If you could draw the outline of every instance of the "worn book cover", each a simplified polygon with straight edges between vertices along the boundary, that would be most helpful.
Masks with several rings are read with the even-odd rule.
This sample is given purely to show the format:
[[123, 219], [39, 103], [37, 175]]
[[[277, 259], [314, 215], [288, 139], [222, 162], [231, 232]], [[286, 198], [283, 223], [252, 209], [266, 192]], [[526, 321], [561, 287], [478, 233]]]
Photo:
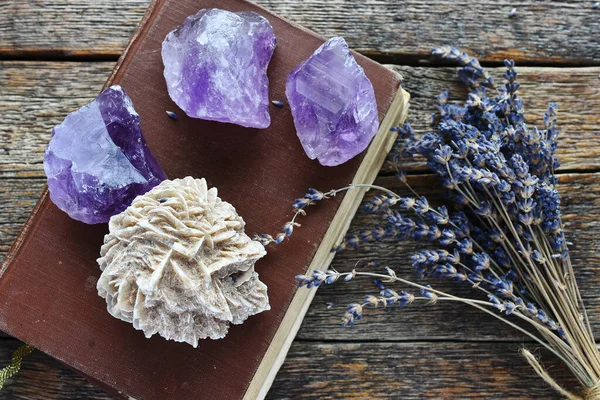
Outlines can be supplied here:
[[[290, 240], [268, 248], [268, 254], [256, 264], [256, 269], [268, 289], [272, 310], [249, 318], [243, 325], [232, 326], [226, 338], [221, 340], [203, 340], [196, 349], [187, 344], [168, 341], [158, 336], [148, 339], [129, 324], [113, 318], [107, 311], [105, 300], [98, 296], [96, 284], [100, 271], [96, 261], [107, 230], [107, 224], [89, 225], [73, 220], [52, 204], [46, 190], [0, 269], [0, 329], [63, 362], [113, 393], [133, 399], [235, 399], [264, 397], [298, 329], [314, 292], [297, 289], [294, 276], [315, 267], [323, 268], [332, 260], [330, 250], [346, 231], [363, 195], [362, 191], [353, 191], [314, 207]], [[291, 217], [293, 200], [303, 195], [310, 186], [324, 191], [352, 183], [369, 183], [373, 181], [394, 138], [389, 129], [405, 117], [409, 96], [400, 88], [398, 75], [367, 58], [354, 54], [374, 85], [382, 127], [367, 152], [338, 167], [324, 167], [306, 156], [296, 135], [289, 107], [271, 109], [272, 123], [268, 129], [261, 130], [185, 117], [168, 96], [160, 51], [164, 35], [182, 23], [185, 18], [203, 8], [218, 8], [234, 11], [255, 11], [267, 17], [279, 41], [268, 70], [270, 99], [285, 100], [285, 81], [288, 74], [322, 44], [324, 39], [244, 0], [155, 0], [151, 6], [107, 83], [122, 85], [129, 95], [142, 119], [142, 130], [152, 151], [170, 178], [190, 176], [207, 179], [208, 185], [217, 187], [221, 198], [234, 205], [247, 224], [246, 233], [277, 233]], [[177, 121], [167, 118], [166, 110], [177, 111], [180, 117]]]

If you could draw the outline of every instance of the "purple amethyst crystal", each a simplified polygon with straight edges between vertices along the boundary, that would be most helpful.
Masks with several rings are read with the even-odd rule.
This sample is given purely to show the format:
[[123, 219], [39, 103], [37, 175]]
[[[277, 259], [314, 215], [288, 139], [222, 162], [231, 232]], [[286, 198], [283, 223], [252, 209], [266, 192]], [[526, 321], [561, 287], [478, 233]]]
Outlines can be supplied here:
[[110, 217], [125, 210], [137, 195], [145, 193], [165, 179], [166, 175], [150, 151], [142, 135], [140, 127], [140, 117], [134, 109], [131, 100], [120, 86], [112, 86], [99, 95], [94, 101], [67, 116], [64, 121], [53, 129], [51, 139], [44, 154], [44, 169], [47, 176], [51, 200], [72, 218], [90, 224], [108, 222]]
[[202, 9], [197, 14], [187, 17], [182, 25], [168, 34], [162, 44], [162, 56], [164, 67], [164, 73], [170, 98], [190, 117], [231, 123], [254, 128], [265, 128], [270, 125], [267, 68], [276, 45], [276, 39], [272, 27], [266, 18], [254, 12], [233, 12], [217, 9]]
[[286, 93], [292, 113], [297, 134], [308, 157], [312, 159], [317, 158], [322, 165], [335, 166], [344, 163], [365, 150], [377, 132], [379, 127], [378, 112], [373, 86], [350, 52], [348, 46], [342, 37], [335, 37], [330, 39], [314, 52], [311, 56], [296, 67], [287, 78]]

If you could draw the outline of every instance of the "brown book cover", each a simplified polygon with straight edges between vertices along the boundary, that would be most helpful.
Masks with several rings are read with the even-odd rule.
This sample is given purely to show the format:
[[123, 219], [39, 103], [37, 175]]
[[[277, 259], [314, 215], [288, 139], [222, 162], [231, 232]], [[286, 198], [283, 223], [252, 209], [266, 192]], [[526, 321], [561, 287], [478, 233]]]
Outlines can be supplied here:
[[[45, 191], [0, 269], [0, 329], [63, 362], [119, 396], [140, 399], [231, 399], [263, 397], [282, 362], [312, 297], [312, 291], [297, 291], [294, 276], [316, 266], [325, 267], [331, 258], [329, 249], [345, 232], [362, 196], [362, 192], [354, 191], [314, 207], [288, 242], [268, 248], [268, 254], [255, 265], [261, 279], [269, 288], [271, 310], [250, 318], [242, 325], [232, 326], [226, 338], [221, 340], [203, 340], [196, 349], [187, 344], [167, 341], [157, 335], [148, 340], [129, 324], [113, 318], [107, 311], [105, 300], [98, 296], [96, 286], [100, 271], [96, 262], [107, 228], [106, 224], [90, 226], [73, 220], [53, 205]], [[220, 8], [232, 11], [255, 11], [266, 17], [274, 28], [278, 44], [268, 69], [270, 98], [285, 100], [285, 81], [288, 73], [323, 43], [323, 39], [251, 3], [240, 0], [156, 0], [152, 4], [106, 85], [121, 84], [129, 95], [142, 119], [142, 130], [152, 151], [170, 178], [190, 176], [207, 179], [208, 185], [217, 187], [221, 198], [233, 204], [246, 221], [248, 234], [278, 232], [291, 215], [291, 204], [310, 187], [326, 190], [344, 186], [351, 182], [372, 182], [393, 139], [388, 129], [405, 117], [408, 96], [400, 88], [398, 75], [367, 58], [354, 54], [374, 86], [382, 123], [380, 131], [366, 153], [338, 167], [324, 167], [306, 156], [296, 135], [289, 107], [271, 109], [272, 126], [262, 131], [233, 125], [188, 118], [176, 107], [167, 94], [160, 51], [162, 41], [167, 33], [201, 8]], [[179, 118], [176, 122], [167, 117], [165, 110], [178, 111]]]

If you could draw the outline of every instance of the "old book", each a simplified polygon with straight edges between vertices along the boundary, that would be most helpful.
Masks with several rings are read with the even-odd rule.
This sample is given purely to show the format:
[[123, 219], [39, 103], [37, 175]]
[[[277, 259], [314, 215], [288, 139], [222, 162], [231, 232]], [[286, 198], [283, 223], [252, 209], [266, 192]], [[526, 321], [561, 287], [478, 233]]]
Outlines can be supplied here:
[[[318, 267], [325, 268], [332, 259], [330, 249], [339, 242], [346, 231], [363, 195], [362, 191], [354, 190], [313, 208], [289, 242], [269, 248], [268, 255], [256, 265], [262, 281], [268, 285], [272, 310], [252, 317], [242, 325], [233, 326], [224, 340], [203, 340], [196, 350], [187, 344], [167, 341], [157, 336], [147, 339], [130, 325], [109, 316], [104, 299], [98, 296], [96, 286], [100, 271], [96, 261], [107, 225], [91, 226], [72, 220], [52, 204], [46, 190], [0, 269], [0, 329], [49, 354], [119, 396], [138, 399], [242, 399], [261, 398], [265, 396], [289, 348], [315, 291], [297, 290], [293, 276]], [[156, 0], [152, 4], [106, 85], [119, 84], [125, 88], [142, 118], [142, 129], [152, 151], [170, 177], [205, 177], [210, 185], [218, 188], [221, 197], [234, 205], [246, 221], [248, 233], [277, 233], [292, 214], [291, 203], [311, 186], [325, 191], [352, 183], [369, 183], [374, 180], [394, 139], [389, 128], [405, 119], [409, 96], [400, 88], [398, 75], [382, 66], [356, 53], [357, 59], [374, 85], [381, 121], [380, 131], [364, 154], [339, 167], [325, 167], [307, 158], [296, 136], [289, 108], [271, 110], [272, 124], [267, 130], [255, 130], [232, 125], [187, 118], [179, 111], [180, 119], [175, 122], [166, 116], [165, 110], [178, 110], [167, 95], [160, 52], [161, 42], [167, 33], [200, 9], [216, 7], [233, 11], [256, 11], [269, 19], [279, 40], [269, 68], [270, 98], [284, 100], [285, 79], [291, 70], [324, 42], [322, 38], [255, 5], [241, 0]]]

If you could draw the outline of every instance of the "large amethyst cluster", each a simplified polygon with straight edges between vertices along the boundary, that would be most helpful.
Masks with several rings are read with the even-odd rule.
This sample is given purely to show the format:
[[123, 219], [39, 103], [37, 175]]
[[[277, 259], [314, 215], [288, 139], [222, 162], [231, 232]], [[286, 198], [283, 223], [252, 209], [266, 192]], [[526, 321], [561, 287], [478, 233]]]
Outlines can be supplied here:
[[342, 164], [364, 151], [378, 131], [379, 120], [374, 90], [372, 84], [354, 58], [343, 37], [334, 37], [317, 49], [314, 54], [295, 68], [287, 78], [286, 93], [293, 115], [297, 134], [308, 157], [312, 159], [318, 159], [322, 165], [331, 166]]
[[254, 12], [233, 12], [217, 9], [202, 9], [197, 14], [187, 17], [182, 25], [168, 34], [162, 45], [162, 57], [165, 68], [164, 73], [170, 97], [189, 117], [232, 123], [255, 128], [267, 128], [270, 124], [267, 68], [276, 46], [277, 41], [272, 26], [266, 18]]
[[53, 129], [51, 140], [45, 151], [44, 166], [51, 198], [54, 203], [73, 218], [89, 224], [108, 222], [110, 217], [125, 210], [135, 197], [148, 191], [165, 179], [166, 175], [150, 151], [140, 129], [140, 117], [135, 110], [131, 100], [120, 86], [113, 86], [107, 89], [89, 104], [68, 115], [64, 121]]

